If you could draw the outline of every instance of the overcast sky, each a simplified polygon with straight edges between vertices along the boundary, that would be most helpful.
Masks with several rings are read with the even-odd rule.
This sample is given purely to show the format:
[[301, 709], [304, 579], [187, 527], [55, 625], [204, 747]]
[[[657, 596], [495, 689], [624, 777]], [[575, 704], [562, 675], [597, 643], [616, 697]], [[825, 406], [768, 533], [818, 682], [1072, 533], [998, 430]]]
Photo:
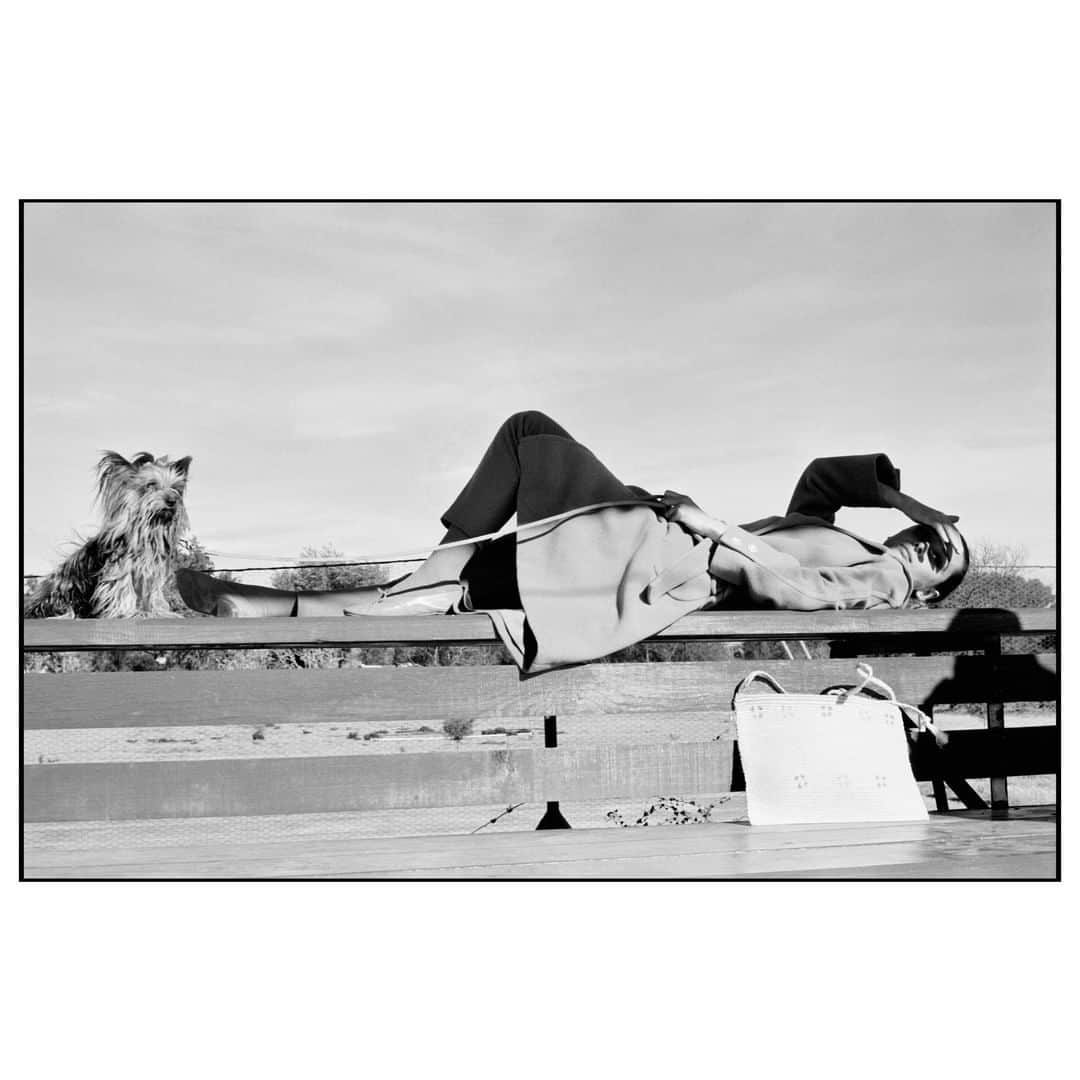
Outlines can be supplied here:
[[[25, 207], [24, 571], [41, 573], [68, 549], [65, 541], [94, 532], [93, 470], [102, 449], [193, 457], [188, 502], [192, 530], [223, 568], [296, 555], [302, 546], [332, 544], [350, 556], [418, 548], [442, 535], [438, 520], [506, 414], [533, 407], [552, 414], [628, 483], [687, 492], [714, 514], [740, 522], [783, 511], [799, 471], [816, 455], [885, 451], [902, 470], [905, 490], [959, 518], [968, 539], [1024, 546], [1030, 563], [1055, 562], [1055, 208], [1045, 204], [34, 204]], [[895, 511], [847, 511], [840, 523], [879, 539], [905, 524]]]

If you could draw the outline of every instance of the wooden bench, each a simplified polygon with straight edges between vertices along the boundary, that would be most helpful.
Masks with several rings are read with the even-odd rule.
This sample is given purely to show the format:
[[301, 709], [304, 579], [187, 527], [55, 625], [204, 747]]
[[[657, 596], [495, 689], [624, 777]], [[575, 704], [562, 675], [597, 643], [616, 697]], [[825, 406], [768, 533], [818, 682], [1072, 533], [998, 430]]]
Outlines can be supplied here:
[[[1057, 724], [1011, 728], [1005, 725], [1005, 703], [1057, 700], [1056, 645], [1037, 653], [1011, 651], [1012, 641], [1056, 637], [1056, 610], [876, 611], [872, 612], [717, 612], [687, 616], [654, 642], [828, 641], [830, 655], [760, 661], [734, 658], [699, 662], [592, 664], [521, 681], [515, 667], [495, 664], [291, 670], [155, 671], [24, 675], [24, 876], [34, 877], [332, 876], [341, 852], [407, 842], [379, 840], [370, 822], [393, 817], [396, 831], [468, 834], [502, 813], [490, 830], [469, 839], [494, 852], [497, 832], [511, 826], [537, 845], [536, 826], [575, 825], [558, 843], [583, 844], [586, 825], [610, 824], [613, 811], [628, 820], [662, 796], [681, 799], [680, 810], [713, 821], [711, 802], [738, 813], [740, 780], [729, 701], [735, 683], [754, 667], [765, 667], [791, 691], [818, 692], [826, 686], [854, 681], [855, 656], [865, 655], [900, 698], [924, 707], [980, 702], [986, 719], [980, 730], [957, 730], [941, 751], [926, 737], [913, 757], [917, 779], [931, 782], [941, 810], [950, 786], [969, 808], [982, 805], [967, 780], [991, 777], [992, 818], [1008, 808], [1008, 776], [1056, 774], [1060, 753]], [[294, 649], [394, 646], [489, 646], [496, 640], [485, 615], [447, 617], [230, 620], [30, 621], [23, 623], [24, 651]], [[294, 856], [321, 850], [328, 861], [298, 871]], [[666, 873], [693, 877], [693, 861], [666, 860]], [[609, 842], [628, 841], [632, 830], [608, 830]], [[433, 850], [448, 851], [446, 835]]]

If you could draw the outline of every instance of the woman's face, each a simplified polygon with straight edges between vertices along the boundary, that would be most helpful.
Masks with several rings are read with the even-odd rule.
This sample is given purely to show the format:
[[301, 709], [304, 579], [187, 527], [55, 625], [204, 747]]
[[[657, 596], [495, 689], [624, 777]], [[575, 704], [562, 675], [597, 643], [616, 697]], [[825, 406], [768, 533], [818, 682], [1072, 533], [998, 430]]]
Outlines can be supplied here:
[[964, 547], [959, 533], [951, 524], [934, 525], [915, 525], [887, 538], [884, 543], [891, 553], [903, 562], [908, 572], [915, 590], [933, 590], [966, 566]]

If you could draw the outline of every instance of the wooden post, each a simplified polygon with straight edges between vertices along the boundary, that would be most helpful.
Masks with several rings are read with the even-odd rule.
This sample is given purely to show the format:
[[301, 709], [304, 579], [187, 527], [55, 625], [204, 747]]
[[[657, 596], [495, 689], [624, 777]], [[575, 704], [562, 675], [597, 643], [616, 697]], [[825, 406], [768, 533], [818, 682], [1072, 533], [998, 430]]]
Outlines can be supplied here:
[[[936, 777], [931, 781], [933, 794], [935, 800], [936, 810], [943, 813], [949, 811], [947, 791], [944, 780], [940, 777]], [[924, 703], [923, 710], [933, 720], [934, 707], [932, 703], [928, 705]]]
[[[548, 800], [547, 808], [535, 830], [560, 829], [570, 829], [570, 825], [560, 811], [558, 800]], [[544, 715], [544, 743], [545, 749], [552, 749], [557, 748], [557, 719], [555, 715]]]
[[[986, 638], [985, 655], [993, 660], [992, 691], [994, 700], [987, 700], [986, 707], [988, 736], [994, 749], [1002, 744], [1004, 737], [1005, 718], [999, 683], [999, 662], [1001, 654], [1001, 642], [1000, 633]], [[991, 801], [991, 811], [1009, 809], [1007, 776], [990, 776]]]

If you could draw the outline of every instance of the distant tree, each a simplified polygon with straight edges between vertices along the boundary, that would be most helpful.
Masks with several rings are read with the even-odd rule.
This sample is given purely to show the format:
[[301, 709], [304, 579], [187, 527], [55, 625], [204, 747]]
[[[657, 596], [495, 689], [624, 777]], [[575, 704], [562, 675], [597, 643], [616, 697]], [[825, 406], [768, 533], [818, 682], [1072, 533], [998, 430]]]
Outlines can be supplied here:
[[[303, 565], [278, 571], [271, 577], [271, 585], [279, 589], [319, 591], [358, 588], [385, 584], [402, 576], [414, 567], [408, 564], [318, 565], [318, 563], [346, 563], [346, 556], [331, 543], [320, 547], [306, 546], [300, 550], [297, 562], [316, 565]], [[402, 649], [354, 650], [324, 648], [296, 650], [271, 650], [267, 660], [268, 667], [323, 668], [349, 667], [364, 663], [409, 663], [429, 665], [435, 661], [436, 649]]]
[[[414, 567], [407, 564], [369, 564], [365, 565], [309, 565], [278, 571], [272, 578], [273, 587], [285, 589], [310, 590], [323, 590], [381, 585], [402, 576]], [[300, 550], [298, 563], [314, 563], [318, 562], [337, 563], [345, 562], [345, 555], [329, 543], [319, 548], [307, 546]]]
[[952, 609], [978, 607], [1022, 608], [1029, 607], [1050, 607], [1056, 605], [1056, 597], [1053, 589], [1041, 581], [1021, 574], [1027, 554], [1023, 547], [982, 542], [971, 547], [971, 566], [963, 582], [937, 607]]

